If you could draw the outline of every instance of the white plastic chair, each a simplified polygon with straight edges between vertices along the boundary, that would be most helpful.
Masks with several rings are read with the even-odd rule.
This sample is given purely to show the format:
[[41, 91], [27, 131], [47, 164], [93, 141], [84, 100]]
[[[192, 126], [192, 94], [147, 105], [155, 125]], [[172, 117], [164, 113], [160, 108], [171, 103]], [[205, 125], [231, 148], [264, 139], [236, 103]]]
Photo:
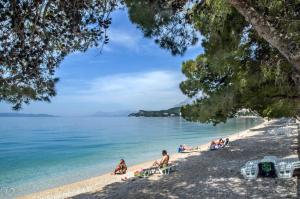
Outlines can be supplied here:
[[293, 170], [292, 163], [289, 163], [285, 161], [281, 161], [283, 162], [279, 162], [277, 165], [276, 172], [277, 170], [277, 176], [280, 178], [291, 178], [293, 174]]
[[258, 166], [259, 160], [256, 160], [252, 161], [248, 161], [241, 169], [241, 173], [245, 179], [252, 180], [257, 178], [258, 174]]

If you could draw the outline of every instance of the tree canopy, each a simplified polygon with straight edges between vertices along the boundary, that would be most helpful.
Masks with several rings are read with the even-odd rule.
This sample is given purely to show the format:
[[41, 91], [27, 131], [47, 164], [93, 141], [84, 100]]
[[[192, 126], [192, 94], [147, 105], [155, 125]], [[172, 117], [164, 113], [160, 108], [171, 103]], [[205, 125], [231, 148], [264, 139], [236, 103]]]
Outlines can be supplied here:
[[189, 120], [216, 123], [221, 122], [234, 115], [239, 108], [248, 108], [268, 117], [299, 116], [300, 68], [300, 0], [278, 0], [274, 1], [260, 0], [108, 0], [76, 0], [72, 1], [60, 0], [43, 0], [39, 1], [1, 0], [0, 5], [0, 54], [0, 100], [12, 103], [15, 109], [19, 109], [23, 103], [28, 103], [33, 100], [49, 101], [51, 97], [55, 95], [55, 83], [59, 80], [55, 79], [55, 70], [67, 54], [76, 51], [84, 51], [93, 46], [97, 46], [108, 42], [106, 31], [111, 23], [110, 13], [121, 5], [125, 5], [131, 20], [143, 32], [146, 37], [151, 37], [161, 47], [170, 50], [172, 54], [183, 54], [189, 46], [197, 43], [197, 36], [201, 34], [204, 53], [194, 59], [184, 62], [182, 70], [187, 78], [180, 86], [183, 93], [196, 99], [193, 104], [182, 107], [183, 116]]
[[117, 0], [111, 0], [104, 1], [100, 0], [45, 0], [37, 1], [1, 0], [0, 3], [0, 64], [0, 101], [5, 101], [14, 105], [14, 109], [19, 109], [23, 103], [28, 103], [32, 100], [46, 101], [50, 101], [50, 97], [55, 96], [55, 83], [59, 80], [54, 77], [55, 70], [67, 54], [76, 51], [84, 51], [93, 46], [108, 42], [106, 31], [111, 22], [110, 13], [114, 10], [117, 5]]
[[[176, 38], [179, 31], [171, 29], [168, 33], [170, 43], [166, 48], [176, 53], [184, 52], [186, 45], [178, 45], [178, 41], [191, 38], [193, 31], [198, 31], [203, 36], [202, 45], [204, 52], [195, 59], [184, 62], [182, 70], [187, 79], [179, 85], [185, 95], [196, 99], [193, 103], [182, 108], [183, 116], [188, 120], [214, 123], [223, 122], [228, 118], [233, 117], [240, 108], [248, 108], [257, 112], [262, 116], [270, 117], [299, 116], [299, 69], [296, 55], [299, 51], [300, 41], [300, 1], [294, 0], [263, 1], [259, 0], [238, 1], [228, 0], [207, 0], [196, 2], [190, 6], [186, 4], [180, 4], [180, 8], [173, 8], [168, 19], [172, 21], [172, 16], [185, 15], [186, 23], [190, 24], [192, 28], [189, 34], [184, 34], [180, 39]], [[155, 30], [162, 29], [169, 30], [170, 21], [160, 24], [153, 20], [153, 23], [159, 24], [159, 29], [154, 24], [145, 26], [138, 20], [132, 17], [132, 20], [148, 32], [149, 27]], [[163, 5], [152, 14], [152, 18], [156, 20], [172, 1], [149, 1], [155, 4]], [[165, 34], [153, 35], [158, 40], [165, 41]], [[178, 25], [177, 29], [189, 30], [182, 26]], [[173, 45], [181, 49], [173, 51]], [[251, 8], [248, 13], [244, 8]], [[295, 58], [291, 61], [291, 55]], [[133, 11], [129, 9], [129, 14]]]

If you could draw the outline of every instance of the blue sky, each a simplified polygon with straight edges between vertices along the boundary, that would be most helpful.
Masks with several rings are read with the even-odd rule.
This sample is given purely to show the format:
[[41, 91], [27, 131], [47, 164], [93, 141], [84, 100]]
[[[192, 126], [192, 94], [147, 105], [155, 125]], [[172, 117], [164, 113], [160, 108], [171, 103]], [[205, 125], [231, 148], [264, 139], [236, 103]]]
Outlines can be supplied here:
[[[185, 78], [181, 73], [181, 64], [185, 60], [194, 58], [203, 51], [200, 44], [189, 48], [184, 56], [172, 56], [170, 52], [159, 48], [152, 39], [144, 38], [142, 33], [129, 21], [126, 11], [119, 11], [113, 14], [113, 21], [108, 33], [110, 40], [109, 44], [105, 46], [101, 54], [100, 49], [92, 48], [84, 53], [76, 52], [67, 56], [58, 69], [56, 75], [61, 79], [56, 87], [58, 95], [52, 99], [52, 103], [38, 102], [33, 102], [29, 105], [25, 105], [20, 112], [25, 113], [44, 113], [60, 115], [88, 115], [100, 111], [136, 110], [143, 109], [148, 109], [155, 110], [169, 108], [185, 100], [186, 98], [179, 89], [179, 83]], [[11, 106], [1, 102], [0, 107], [1, 112], [11, 112]]]

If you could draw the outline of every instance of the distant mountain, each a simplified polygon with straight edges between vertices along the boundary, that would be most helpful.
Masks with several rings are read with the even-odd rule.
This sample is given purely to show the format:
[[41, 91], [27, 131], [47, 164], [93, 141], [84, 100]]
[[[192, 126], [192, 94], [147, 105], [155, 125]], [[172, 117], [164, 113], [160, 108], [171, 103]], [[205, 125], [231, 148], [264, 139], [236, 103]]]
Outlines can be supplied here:
[[179, 117], [181, 115], [180, 112], [180, 107], [175, 107], [166, 110], [152, 111], [141, 110], [136, 113], [132, 113], [127, 116], [131, 117], [129, 116], [142, 117]]
[[0, 113], [0, 117], [57, 117], [57, 116], [46, 114], [33, 114], [17, 113]]
[[91, 115], [93, 117], [117, 117], [128, 116], [131, 112], [132, 114], [132, 111], [128, 111], [124, 110], [126, 111], [119, 111], [107, 112], [99, 111]]

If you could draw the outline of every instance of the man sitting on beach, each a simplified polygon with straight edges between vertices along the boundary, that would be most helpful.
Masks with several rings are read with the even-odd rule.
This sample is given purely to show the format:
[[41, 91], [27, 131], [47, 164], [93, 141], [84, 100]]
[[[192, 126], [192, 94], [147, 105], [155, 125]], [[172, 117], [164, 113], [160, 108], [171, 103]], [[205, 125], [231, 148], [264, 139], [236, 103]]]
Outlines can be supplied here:
[[125, 174], [127, 170], [127, 167], [125, 162], [124, 159], [121, 159], [120, 162], [116, 168], [114, 172], [115, 176], [117, 174]]
[[168, 155], [166, 150], [163, 150], [162, 153], [162, 159], [159, 161], [155, 161], [153, 164], [154, 167], [161, 167], [159, 168], [167, 167], [169, 162], [169, 155]]

